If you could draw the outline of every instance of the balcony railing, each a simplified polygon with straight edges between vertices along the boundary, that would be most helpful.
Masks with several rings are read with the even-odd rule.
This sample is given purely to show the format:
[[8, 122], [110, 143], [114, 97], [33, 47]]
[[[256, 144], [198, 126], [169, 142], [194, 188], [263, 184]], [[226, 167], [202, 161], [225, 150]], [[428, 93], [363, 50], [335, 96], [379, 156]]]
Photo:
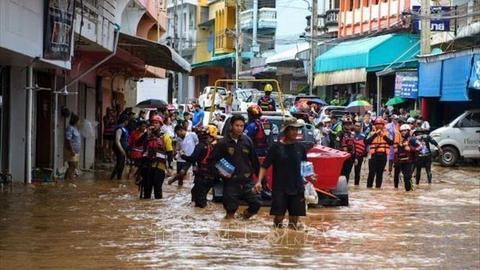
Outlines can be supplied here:
[[338, 24], [338, 17], [339, 9], [333, 9], [331, 10], [327, 10], [325, 13], [325, 19], [324, 23], [326, 27], [331, 26], [337, 26]]
[[[114, 29], [113, 22], [115, 19], [115, 9], [116, 7], [115, 0], [76, 0], [75, 28], [75, 33], [79, 35], [83, 39], [89, 42], [83, 42], [84, 46], [102, 47], [109, 50], [113, 50]], [[83, 26], [81, 26], [81, 22], [83, 22]]]
[[[262, 8], [258, 10], [258, 26], [257, 24], [258, 29], [275, 29], [277, 26], [277, 12], [275, 8]], [[240, 26], [242, 30], [249, 30], [253, 29], [254, 24], [253, 17], [253, 10], [252, 9], [240, 12]]]

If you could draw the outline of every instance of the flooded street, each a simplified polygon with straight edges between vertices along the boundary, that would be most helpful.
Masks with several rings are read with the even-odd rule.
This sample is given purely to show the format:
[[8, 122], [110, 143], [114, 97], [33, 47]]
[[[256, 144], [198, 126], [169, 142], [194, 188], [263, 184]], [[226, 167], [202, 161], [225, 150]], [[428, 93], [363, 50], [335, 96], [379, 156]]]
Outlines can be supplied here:
[[278, 268], [301, 269], [415, 268], [420, 269], [480, 269], [480, 168], [452, 169], [436, 167], [434, 174], [434, 185], [428, 186], [424, 182], [411, 193], [393, 189], [393, 182], [387, 179], [382, 190], [366, 190], [364, 178], [360, 188], [350, 187], [350, 207], [310, 209], [303, 231], [273, 230], [267, 208], [262, 208], [259, 215], [248, 221], [239, 219], [229, 222], [223, 220], [224, 212], [221, 204], [211, 204], [205, 209], [196, 209], [190, 202], [190, 181], [182, 188], [165, 185], [164, 200], [139, 201], [136, 186], [130, 181], [90, 180], [78, 180], [73, 184], [63, 184], [36, 186], [15, 185], [13, 193], [0, 193], [0, 269], [136, 269], [141, 268], [162, 269], [274, 269]]

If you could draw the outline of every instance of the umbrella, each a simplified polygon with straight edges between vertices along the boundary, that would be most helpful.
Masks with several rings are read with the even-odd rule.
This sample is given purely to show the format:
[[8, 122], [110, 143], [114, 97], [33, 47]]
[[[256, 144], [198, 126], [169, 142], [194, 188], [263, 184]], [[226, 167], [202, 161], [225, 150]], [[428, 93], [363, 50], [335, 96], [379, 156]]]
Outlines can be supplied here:
[[162, 109], [166, 109], [168, 105], [165, 101], [157, 99], [147, 99], [137, 104], [136, 107], [141, 108], [156, 108], [162, 110]]
[[309, 105], [313, 103], [319, 104], [321, 106], [325, 106], [329, 104], [327, 103], [323, 100], [319, 98], [302, 98], [298, 100], [298, 102], [307, 101], [305, 102]]
[[390, 99], [389, 99], [385, 105], [389, 106], [393, 106], [406, 102], [407, 100], [403, 98], [399, 97], [394, 97]]
[[358, 113], [362, 114], [368, 111], [370, 111], [372, 110], [372, 106], [369, 102], [362, 100], [358, 100], [350, 103], [346, 108], [346, 110], [347, 112]]

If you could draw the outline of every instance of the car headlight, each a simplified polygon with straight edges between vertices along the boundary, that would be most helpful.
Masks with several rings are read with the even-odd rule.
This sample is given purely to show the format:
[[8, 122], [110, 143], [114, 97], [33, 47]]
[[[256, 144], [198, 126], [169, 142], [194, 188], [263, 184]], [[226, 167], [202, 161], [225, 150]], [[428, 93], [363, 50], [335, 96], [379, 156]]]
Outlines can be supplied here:
[[430, 136], [434, 138], [438, 138], [441, 137], [441, 134], [437, 133], [432, 133]]

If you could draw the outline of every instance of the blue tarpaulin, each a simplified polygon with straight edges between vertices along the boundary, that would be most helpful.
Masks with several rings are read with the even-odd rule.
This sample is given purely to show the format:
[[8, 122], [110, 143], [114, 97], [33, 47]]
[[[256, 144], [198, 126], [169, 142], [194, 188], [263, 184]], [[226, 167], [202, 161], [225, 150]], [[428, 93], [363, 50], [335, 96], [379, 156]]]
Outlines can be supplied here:
[[480, 54], [475, 54], [477, 55], [474, 55], [473, 63], [471, 73], [469, 84], [469, 87], [473, 89], [480, 90]]
[[469, 101], [467, 90], [467, 84], [469, 80], [470, 76], [471, 67], [472, 59], [473, 55], [466, 55], [448, 59], [443, 61], [442, 80], [442, 84], [441, 97], [440, 101]]
[[418, 84], [419, 91], [418, 96], [423, 97], [441, 97], [442, 61], [435, 61], [437, 62], [424, 63], [420, 63], [419, 68], [419, 86]]

